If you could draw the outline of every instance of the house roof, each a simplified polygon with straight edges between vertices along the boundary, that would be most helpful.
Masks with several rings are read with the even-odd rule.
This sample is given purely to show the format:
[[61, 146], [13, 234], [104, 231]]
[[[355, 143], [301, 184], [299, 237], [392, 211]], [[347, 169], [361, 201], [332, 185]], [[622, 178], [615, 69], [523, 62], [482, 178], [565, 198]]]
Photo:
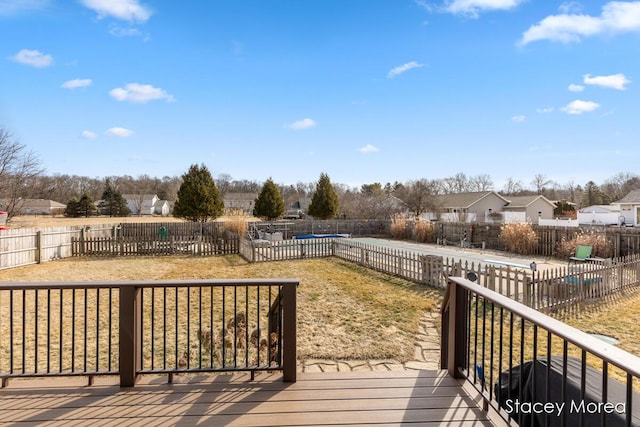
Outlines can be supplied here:
[[444, 208], [468, 208], [472, 206], [489, 195], [493, 194], [503, 200], [506, 205], [509, 201], [494, 191], [484, 191], [482, 192], [477, 192], [457, 193], [437, 195], [435, 197], [435, 203]]
[[223, 196], [223, 200], [248, 201], [254, 201], [258, 196], [258, 194], [254, 193], [246, 193], [236, 192], [234, 193], [227, 193]]
[[554, 203], [545, 197], [541, 195], [533, 195], [529, 196], [509, 196], [509, 204], [503, 209], [508, 210], [512, 210], [520, 208], [525, 208], [533, 203], [538, 200], [542, 200], [552, 206], [555, 207]]
[[46, 199], [19, 199], [16, 206], [19, 209], [41, 209], [62, 208], [66, 208], [66, 205], [52, 200]]
[[624, 197], [618, 201], [614, 202], [614, 204], [640, 204], [640, 190], [633, 190]]

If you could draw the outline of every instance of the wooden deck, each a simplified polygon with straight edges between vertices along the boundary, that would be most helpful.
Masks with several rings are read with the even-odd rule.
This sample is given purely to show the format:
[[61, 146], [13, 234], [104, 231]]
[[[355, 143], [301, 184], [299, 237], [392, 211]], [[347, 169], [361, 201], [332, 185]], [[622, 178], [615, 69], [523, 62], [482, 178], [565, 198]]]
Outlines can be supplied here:
[[115, 426], [136, 425], [268, 426], [395, 425], [454, 426], [493, 425], [459, 384], [443, 371], [418, 371], [376, 372], [369, 371], [338, 373], [299, 373], [297, 383], [282, 383], [280, 374], [258, 374], [253, 382], [247, 375], [211, 375], [174, 377], [174, 384], [166, 384], [166, 377], [145, 377], [133, 388], [122, 389], [114, 384], [112, 378], [97, 379], [94, 385], [88, 386], [79, 379], [12, 380], [7, 388], [0, 390], [0, 425], [26, 426], [31, 425]]

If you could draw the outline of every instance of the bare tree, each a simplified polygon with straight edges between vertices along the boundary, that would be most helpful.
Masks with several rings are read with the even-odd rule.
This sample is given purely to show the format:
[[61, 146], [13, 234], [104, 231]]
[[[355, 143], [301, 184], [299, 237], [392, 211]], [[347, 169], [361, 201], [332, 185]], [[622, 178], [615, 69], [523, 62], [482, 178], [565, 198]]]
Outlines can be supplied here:
[[9, 219], [16, 212], [20, 199], [31, 197], [33, 189], [35, 188], [37, 181], [36, 177], [44, 172], [39, 159], [34, 153], [27, 151], [25, 145], [13, 140], [12, 135], [7, 131], [0, 127], [0, 197], [4, 199], [3, 208], [8, 214]]
[[492, 190], [494, 185], [490, 175], [486, 174], [480, 174], [470, 178], [470, 191], [488, 191]]
[[415, 216], [419, 216], [429, 209], [435, 209], [433, 195], [436, 194], [436, 190], [438, 186], [437, 182], [425, 179], [423, 179], [407, 182], [402, 188], [397, 190], [398, 196]]
[[547, 176], [543, 174], [536, 174], [531, 182], [537, 194], [542, 194], [547, 186], [551, 184], [553, 181], [547, 178]]
[[503, 193], [506, 195], [515, 195], [519, 193], [523, 190], [522, 182], [518, 180], [514, 180], [511, 176], [507, 180], [503, 189]]

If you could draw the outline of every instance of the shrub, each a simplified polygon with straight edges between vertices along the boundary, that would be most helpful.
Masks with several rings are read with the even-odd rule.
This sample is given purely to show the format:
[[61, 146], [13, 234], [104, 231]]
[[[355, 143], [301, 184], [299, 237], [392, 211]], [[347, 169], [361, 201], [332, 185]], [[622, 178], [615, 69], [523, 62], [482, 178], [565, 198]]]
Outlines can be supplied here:
[[613, 245], [602, 235], [598, 235], [591, 232], [582, 232], [582, 231], [569, 240], [563, 239], [557, 244], [556, 251], [556, 256], [560, 258], [568, 258], [574, 253], [578, 245], [583, 245], [592, 246], [592, 255], [590, 256], [597, 257], [608, 258], [612, 256], [613, 252]]
[[396, 239], [407, 239], [407, 220], [400, 216], [396, 216], [391, 218], [391, 236]]
[[505, 245], [507, 251], [517, 254], [524, 255], [529, 255], [535, 253], [538, 241], [536, 233], [530, 223], [511, 223], [502, 225], [499, 237], [500, 241]]
[[242, 237], [246, 237], [248, 233], [248, 222], [250, 217], [241, 210], [235, 211], [230, 211], [227, 218], [224, 223], [224, 230], [230, 232], [237, 234]]
[[432, 243], [436, 241], [437, 228], [434, 222], [427, 221], [416, 221], [413, 230], [413, 237], [415, 241], [422, 242], [428, 242]]

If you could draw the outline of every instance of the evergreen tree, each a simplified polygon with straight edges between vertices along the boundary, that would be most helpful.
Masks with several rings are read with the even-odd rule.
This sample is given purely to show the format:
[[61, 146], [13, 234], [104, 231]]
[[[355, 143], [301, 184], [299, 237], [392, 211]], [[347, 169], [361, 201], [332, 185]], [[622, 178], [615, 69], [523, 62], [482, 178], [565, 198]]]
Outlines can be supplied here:
[[80, 216], [88, 217], [96, 212], [97, 209], [92, 198], [88, 194], [84, 193], [78, 202], [78, 209], [80, 213]]
[[65, 211], [65, 215], [71, 217], [79, 217], [83, 216], [88, 217], [96, 212], [96, 207], [92, 199], [89, 195], [85, 193], [79, 200], [74, 196], [67, 204]]
[[77, 198], [76, 197], [72, 197], [67, 204], [65, 211], [65, 216], [71, 217], [75, 218], [80, 216], [79, 206], [79, 202]]
[[223, 201], [213, 180], [212, 175], [204, 164], [200, 166], [196, 165], [192, 165], [186, 173], [182, 177], [182, 183], [178, 191], [173, 216], [196, 222], [206, 222], [209, 218], [214, 219], [222, 215], [224, 207]]
[[582, 207], [588, 207], [588, 206], [605, 204], [602, 192], [599, 188], [593, 181], [589, 181], [585, 186], [584, 191], [583, 189], [581, 204], [582, 202]]
[[128, 216], [130, 212], [126, 202], [121, 193], [115, 190], [112, 186], [108, 178], [105, 182], [105, 188], [102, 194], [102, 201], [100, 205], [101, 214], [112, 216]]
[[335, 217], [339, 211], [339, 202], [337, 194], [327, 174], [321, 173], [320, 178], [316, 186], [308, 211], [311, 216], [321, 219], [329, 219]]
[[270, 177], [264, 184], [258, 197], [255, 202], [254, 215], [271, 220], [275, 219], [283, 215], [285, 209], [284, 200], [278, 188]]

